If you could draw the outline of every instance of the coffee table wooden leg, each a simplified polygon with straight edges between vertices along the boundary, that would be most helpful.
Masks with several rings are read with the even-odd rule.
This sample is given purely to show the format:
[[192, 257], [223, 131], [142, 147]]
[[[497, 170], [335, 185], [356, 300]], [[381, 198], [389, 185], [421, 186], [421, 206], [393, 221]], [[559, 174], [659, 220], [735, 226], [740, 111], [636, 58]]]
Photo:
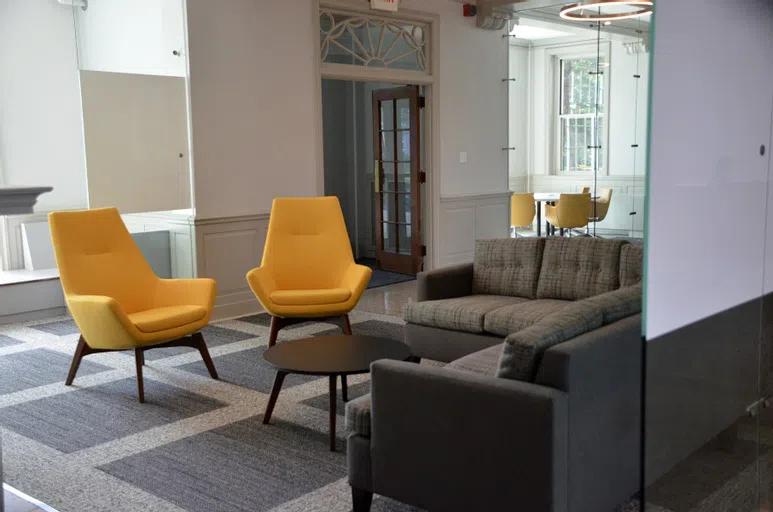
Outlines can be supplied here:
[[288, 372], [278, 371], [276, 375], [275, 379], [265, 413], [264, 412], [263, 424], [268, 424], [270, 420], [284, 379]]
[[337, 393], [336, 389], [337, 375], [331, 375], [329, 378], [330, 418], [330, 450], [334, 452], [336, 449], [336, 413]]
[[346, 374], [341, 376], [342, 386], [342, 398], [344, 402], [348, 402], [348, 393], [347, 378]]

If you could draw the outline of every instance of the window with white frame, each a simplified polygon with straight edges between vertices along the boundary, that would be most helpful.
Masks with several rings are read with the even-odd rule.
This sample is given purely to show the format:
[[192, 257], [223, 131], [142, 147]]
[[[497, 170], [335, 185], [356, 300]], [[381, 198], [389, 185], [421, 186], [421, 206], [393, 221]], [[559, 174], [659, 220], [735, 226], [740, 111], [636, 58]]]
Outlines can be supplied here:
[[557, 172], [562, 173], [604, 171], [606, 156], [605, 140], [607, 111], [606, 98], [606, 70], [608, 65], [603, 55], [597, 56], [595, 52], [591, 55], [556, 58], [557, 103], [555, 129], [555, 146], [557, 150]]

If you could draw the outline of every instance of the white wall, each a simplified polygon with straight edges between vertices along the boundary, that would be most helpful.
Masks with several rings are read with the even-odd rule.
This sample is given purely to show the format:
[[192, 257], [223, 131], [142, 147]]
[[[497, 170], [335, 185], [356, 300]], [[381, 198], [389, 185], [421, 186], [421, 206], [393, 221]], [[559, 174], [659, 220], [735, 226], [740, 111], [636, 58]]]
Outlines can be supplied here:
[[[445, 0], [405, 0], [401, 5], [419, 10], [430, 10], [440, 15], [440, 84], [439, 91], [441, 107], [439, 111], [441, 151], [441, 196], [475, 195], [505, 191], [508, 187], [507, 166], [507, 152], [502, 150], [508, 143], [507, 105], [508, 84], [501, 80], [508, 76], [508, 57], [506, 40], [502, 38], [503, 31], [483, 30], [475, 26], [475, 18], [463, 18], [461, 4]], [[468, 164], [460, 163], [460, 152], [467, 152]]]
[[512, 45], [509, 51], [509, 78], [514, 80], [509, 83], [509, 126], [508, 130], [509, 136], [508, 147], [516, 148], [509, 153], [509, 181], [510, 189], [516, 191], [524, 191], [529, 171], [530, 86], [531, 77], [529, 71], [530, 51], [528, 47]]
[[72, 10], [51, 0], [0, 0], [0, 114], [0, 168], [2, 172], [2, 182], [7, 185], [49, 185], [54, 187], [54, 191], [41, 196], [36, 207], [38, 211], [78, 208], [86, 207], [86, 181], [79, 81], [74, 27]]
[[[318, 99], [316, 91], [315, 40], [318, 35], [318, 17], [307, 0], [288, 0], [266, 4], [245, 0], [229, 0], [217, 3], [206, 0], [188, 0], [188, 17], [192, 116], [197, 216], [210, 217], [245, 215], [270, 211], [272, 197], [287, 195], [317, 195], [317, 145]], [[506, 96], [507, 53], [500, 33], [476, 28], [474, 19], [463, 19], [460, 4], [446, 0], [405, 0], [400, 7], [436, 13], [440, 15], [440, 112], [441, 161], [438, 165], [442, 195], [479, 194], [507, 189], [507, 155], [500, 149], [507, 143]], [[459, 152], [468, 153], [468, 164], [459, 164]], [[368, 2], [353, 2], [364, 7]], [[273, 51], [280, 44], [282, 52]]]
[[89, 195], [89, 204], [92, 208], [115, 206], [124, 214], [143, 212], [181, 210], [191, 208], [190, 179], [188, 161], [188, 133], [185, 79], [178, 77], [83, 71], [81, 77]]
[[184, 53], [184, 0], [91, 0], [86, 11], [76, 9], [80, 67], [84, 70], [174, 76], [185, 77], [186, 71], [184, 55], [174, 56], [173, 51]]
[[[659, 3], [654, 52], [650, 161], [646, 295], [646, 335], [649, 340], [760, 296], [763, 291], [773, 291], [770, 278], [763, 288], [764, 266], [770, 262], [772, 251], [765, 254], [767, 225], [768, 249], [773, 248], [771, 241], [772, 209], [766, 205], [771, 176], [770, 159], [773, 65], [773, 8], [766, 2], [745, 2], [742, 6], [713, 0], [709, 9], [696, 9], [698, 1]], [[701, 29], [685, 37], [686, 27], [700, 25]], [[722, 62], [722, 73], [710, 73], [717, 62]], [[765, 156], [760, 156], [760, 146], [764, 144], [769, 148]], [[697, 83], [696, 77], [708, 77]]]
[[317, 129], [319, 106], [314, 38], [318, 37], [317, 19], [308, 0], [284, 0], [280, 2], [257, 2], [253, 0], [189, 0], [187, 4], [190, 74], [190, 93], [196, 215], [202, 218], [230, 217], [269, 212], [274, 196], [317, 196], [318, 143]]

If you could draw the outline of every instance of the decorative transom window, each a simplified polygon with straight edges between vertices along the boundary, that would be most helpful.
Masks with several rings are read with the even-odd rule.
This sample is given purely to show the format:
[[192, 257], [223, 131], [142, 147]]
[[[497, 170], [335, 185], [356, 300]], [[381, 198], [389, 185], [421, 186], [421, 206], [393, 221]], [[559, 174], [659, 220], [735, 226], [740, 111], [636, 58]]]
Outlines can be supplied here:
[[428, 72], [427, 48], [428, 26], [420, 23], [397, 21], [388, 18], [356, 13], [348, 13], [322, 9], [320, 14], [321, 61], [325, 63], [347, 64], [351, 65]]

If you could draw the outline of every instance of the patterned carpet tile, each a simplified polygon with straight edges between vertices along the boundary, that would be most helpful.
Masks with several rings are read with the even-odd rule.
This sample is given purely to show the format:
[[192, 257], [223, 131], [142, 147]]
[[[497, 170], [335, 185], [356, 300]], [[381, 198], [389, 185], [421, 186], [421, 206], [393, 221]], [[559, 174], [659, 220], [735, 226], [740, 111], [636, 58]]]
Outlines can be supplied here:
[[58, 336], [77, 334], [79, 331], [74, 321], [70, 319], [61, 320], [52, 322], [38, 324], [31, 327], [49, 334], [52, 334]]
[[[9, 354], [0, 357], [0, 388], [3, 394], [11, 393], [58, 382], [64, 382], [71, 364], [71, 356], [50, 350], [44, 349], [35, 349], [26, 351]], [[111, 370], [110, 368], [84, 359], [79, 368], [78, 375], [83, 376]]]
[[262, 416], [257, 416], [216, 429], [102, 466], [102, 470], [192, 512], [254, 512], [265, 511], [306, 494], [342, 478], [346, 475], [346, 464], [344, 455], [328, 451], [327, 435], [272, 418], [272, 425], [262, 425]]
[[[321, 410], [328, 411], [330, 406], [329, 393], [325, 393], [320, 395], [310, 398], [301, 402], [302, 404], [311, 406]], [[348, 386], [348, 399], [352, 400], [370, 392], [370, 380], [360, 383]], [[338, 392], [336, 410], [337, 414], [343, 416], [345, 413], [345, 403], [342, 398], [340, 380], [337, 384]]]
[[[208, 348], [225, 345], [231, 343], [246, 340], [254, 337], [254, 335], [230, 329], [210, 325], [206, 327], [201, 331]], [[185, 347], [175, 347], [173, 348], [152, 349], [145, 352], [145, 359], [148, 361], [158, 360], [164, 358], [177, 355], [196, 350], [196, 349]]]
[[[352, 325], [352, 330], [353, 334], [366, 335], [386, 338], [395, 340], [402, 341], [404, 337], [402, 324], [398, 324], [376, 320], [368, 320]], [[322, 336], [340, 335], [341, 331], [339, 327], [318, 332], [314, 334], [315, 337]]]
[[[238, 352], [215, 357], [214, 360], [220, 379], [227, 382], [265, 393], [270, 393], [277, 371], [264, 360], [263, 355], [267, 347], [263, 346], [254, 349], [250, 349]], [[290, 374], [285, 378], [282, 388], [285, 389], [314, 380], [319, 377]], [[203, 362], [198, 362], [182, 365], [177, 368], [203, 376], [209, 375]]]
[[139, 403], [137, 397], [137, 386], [135, 378], [127, 378], [90, 388], [77, 390], [4, 408], [0, 416], [0, 425], [64, 453], [70, 453], [193, 416], [224, 407], [223, 403], [171, 386], [145, 378], [145, 403]]
[[22, 343], [22, 342], [13, 338], [3, 335], [0, 334], [0, 348], [16, 345]]

